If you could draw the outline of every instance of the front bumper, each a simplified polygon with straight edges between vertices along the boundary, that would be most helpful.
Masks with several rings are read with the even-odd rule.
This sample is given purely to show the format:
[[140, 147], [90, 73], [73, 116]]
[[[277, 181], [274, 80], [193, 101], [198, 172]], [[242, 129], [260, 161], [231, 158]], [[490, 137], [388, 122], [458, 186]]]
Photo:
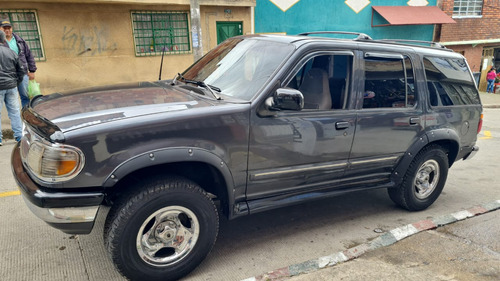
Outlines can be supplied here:
[[14, 148], [11, 159], [12, 169], [15, 179], [20, 189], [22, 195], [27, 205], [32, 212], [41, 219], [50, 225], [68, 234], [86, 234], [91, 233], [100, 204], [103, 202], [104, 194], [99, 192], [55, 192], [42, 190], [35, 182], [31, 180], [22, 163], [20, 154], [19, 143]]

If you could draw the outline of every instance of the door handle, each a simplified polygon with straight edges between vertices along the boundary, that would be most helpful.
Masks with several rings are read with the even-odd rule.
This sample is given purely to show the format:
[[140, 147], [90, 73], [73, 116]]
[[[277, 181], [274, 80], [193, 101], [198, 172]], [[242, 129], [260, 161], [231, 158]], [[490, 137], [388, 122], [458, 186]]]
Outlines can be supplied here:
[[418, 117], [411, 117], [409, 121], [410, 126], [411, 125], [415, 125], [420, 124], [420, 118]]
[[337, 130], [347, 129], [349, 126], [349, 122], [343, 121], [339, 121], [341, 122], [337, 122], [336, 121], [335, 126]]

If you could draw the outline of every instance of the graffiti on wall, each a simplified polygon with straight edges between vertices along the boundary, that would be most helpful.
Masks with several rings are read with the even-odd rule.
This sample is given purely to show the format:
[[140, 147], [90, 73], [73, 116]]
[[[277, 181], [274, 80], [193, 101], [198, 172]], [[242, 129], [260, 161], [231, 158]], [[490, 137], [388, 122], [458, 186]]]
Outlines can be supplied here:
[[109, 40], [109, 32], [107, 28], [100, 28], [96, 26], [88, 29], [79, 29], [72, 27], [64, 26], [63, 30], [63, 34], [61, 38], [64, 51], [71, 54], [80, 55], [86, 54], [89, 55], [99, 55], [108, 52], [113, 51], [117, 49], [117, 43]]

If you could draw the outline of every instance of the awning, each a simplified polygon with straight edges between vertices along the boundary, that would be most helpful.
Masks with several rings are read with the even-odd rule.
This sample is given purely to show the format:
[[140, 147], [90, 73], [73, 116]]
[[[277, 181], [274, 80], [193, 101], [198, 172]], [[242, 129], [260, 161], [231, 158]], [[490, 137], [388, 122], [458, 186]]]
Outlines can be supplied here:
[[[372, 18], [371, 23], [372, 27], [402, 25], [426, 25], [435, 24], [456, 23], [453, 19], [436, 6], [372, 6]], [[382, 22], [382, 23], [374, 25], [374, 13], [376, 22]]]

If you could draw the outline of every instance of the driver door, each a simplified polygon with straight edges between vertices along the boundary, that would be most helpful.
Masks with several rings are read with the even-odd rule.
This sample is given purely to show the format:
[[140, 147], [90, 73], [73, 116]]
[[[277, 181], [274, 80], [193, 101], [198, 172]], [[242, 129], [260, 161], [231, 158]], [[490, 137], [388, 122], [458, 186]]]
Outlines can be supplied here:
[[287, 80], [286, 87], [300, 90], [304, 97], [304, 109], [299, 111], [291, 110], [283, 110], [271, 117], [261, 117], [256, 114], [251, 117], [251, 123], [248, 171], [247, 198], [251, 212], [269, 207], [261, 204], [252, 204], [252, 200], [284, 195], [301, 196], [318, 190], [334, 188], [337, 180], [342, 177], [346, 169], [355, 130], [356, 111], [349, 109], [348, 99], [351, 87], [353, 54], [348, 52], [341, 53], [319, 53], [306, 56], [296, 67], [291, 76]]

